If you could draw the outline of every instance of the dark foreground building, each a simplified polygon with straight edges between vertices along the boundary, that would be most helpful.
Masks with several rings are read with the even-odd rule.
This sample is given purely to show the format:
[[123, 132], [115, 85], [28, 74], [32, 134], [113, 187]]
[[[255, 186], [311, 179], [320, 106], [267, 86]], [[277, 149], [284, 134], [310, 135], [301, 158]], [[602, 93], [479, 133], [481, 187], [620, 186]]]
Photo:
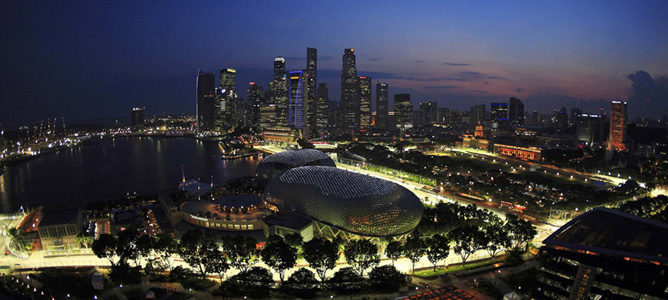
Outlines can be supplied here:
[[538, 274], [538, 284], [534, 296], [538, 299], [668, 299], [668, 225], [605, 208], [597, 208], [573, 219], [543, 241], [540, 256], [541, 264]]

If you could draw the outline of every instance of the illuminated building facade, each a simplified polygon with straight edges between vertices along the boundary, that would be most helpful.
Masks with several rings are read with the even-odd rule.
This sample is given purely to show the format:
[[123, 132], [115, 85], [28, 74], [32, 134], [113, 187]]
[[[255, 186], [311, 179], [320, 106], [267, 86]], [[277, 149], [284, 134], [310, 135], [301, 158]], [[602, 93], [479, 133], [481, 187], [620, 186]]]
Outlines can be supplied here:
[[307, 48], [306, 61], [306, 67], [305, 71], [308, 75], [307, 82], [308, 93], [306, 99], [308, 105], [307, 118], [308, 125], [312, 132], [317, 129], [317, 108], [318, 110], [317, 101], [317, 89], [316, 91], [317, 83], [317, 48]]
[[289, 104], [287, 85], [288, 85], [285, 70], [285, 59], [282, 57], [276, 57], [274, 60], [274, 71], [272, 84], [270, 86], [270, 91], [272, 102], [275, 106], [276, 112], [276, 116], [275, 118], [277, 126], [289, 126], [288, 108]]
[[371, 77], [361, 76], [358, 78], [359, 84], [360, 112], [360, 118], [359, 125], [360, 131], [367, 131], [371, 129], [371, 105], [372, 89], [371, 82], [372, 82]]
[[475, 126], [474, 137], [479, 138], [484, 138], [484, 131], [483, 126], [479, 123]]
[[248, 125], [255, 127], [259, 126], [260, 120], [260, 109], [264, 102], [264, 89], [258, 85], [254, 82], [250, 82], [249, 87], [247, 91], [247, 104], [246, 102], [247, 110], [245, 116]]
[[491, 150], [489, 148], [490, 143], [489, 140], [481, 138], [477, 138], [469, 134], [464, 134], [462, 140], [462, 146], [465, 147], [481, 150], [487, 151]]
[[216, 106], [215, 102], [215, 75], [212, 73], [206, 73], [199, 71], [197, 79], [197, 105], [196, 109], [197, 113], [197, 127], [198, 133], [214, 130], [215, 124], [215, 110]]
[[130, 127], [134, 130], [140, 129], [144, 127], [145, 121], [145, 108], [143, 107], [134, 107], [131, 112], [130, 119]]
[[601, 143], [604, 139], [604, 120], [603, 116], [594, 114], [580, 114], [575, 117], [576, 131], [576, 136], [577, 140], [588, 145], [596, 145]]
[[668, 243], [668, 225], [606, 208], [595, 208], [573, 219], [544, 240], [539, 255], [541, 264], [538, 268], [537, 287], [532, 298], [541, 299], [668, 299]]
[[394, 112], [396, 119], [396, 127], [402, 135], [405, 130], [413, 127], [412, 121], [413, 115], [413, 106], [410, 100], [410, 94], [394, 94]]
[[308, 112], [310, 109], [307, 100], [308, 92], [309, 94], [308, 85], [308, 73], [301, 71], [292, 71], [288, 73], [289, 108], [288, 112], [289, 126], [301, 129], [305, 138], [309, 138], [309, 133]]
[[325, 82], [318, 83], [316, 102], [316, 126], [315, 130], [320, 136], [324, 136], [329, 134], [330, 122], [330, 114], [328, 86]]
[[525, 147], [509, 145], [499, 144], [494, 144], [494, 153], [527, 161], [541, 161], [541, 155], [542, 149], [535, 147]]
[[508, 127], [509, 123], [508, 114], [508, 103], [490, 103], [490, 111], [492, 123], [495, 124], [496, 128], [504, 128]]
[[370, 238], [386, 238], [401, 237], [411, 232], [418, 224], [423, 214], [423, 206], [419, 199], [412, 192], [400, 185], [389, 181], [332, 167], [320, 166], [306, 166], [291, 169], [283, 173], [270, 182], [263, 197], [265, 201], [274, 205], [280, 210], [286, 210], [314, 221], [316, 234], [332, 239], [337, 237], [347, 239], [359, 237]]
[[241, 118], [238, 116], [243, 112], [242, 108], [240, 113], [240, 109], [237, 97], [236, 88], [236, 70], [229, 68], [220, 69], [219, 81], [219, 85], [216, 91], [216, 104], [215, 111], [216, 124], [215, 126], [216, 130], [223, 130], [235, 127], [235, 126], [240, 125]]
[[626, 131], [627, 109], [627, 102], [625, 101], [613, 100], [615, 101], [611, 101], [610, 112], [609, 146], [610, 149], [616, 151], [626, 151], [625, 138]]
[[387, 128], [388, 109], [389, 101], [389, 97], [388, 84], [386, 83], [376, 82], [376, 113], [375, 126], [377, 129], [386, 130]]
[[353, 135], [359, 130], [360, 112], [359, 86], [356, 65], [356, 58], [354, 53], [354, 49], [350, 48], [344, 50], [344, 54], [342, 58], [341, 87], [341, 103], [343, 111], [343, 115], [342, 128], [345, 133], [349, 133]]

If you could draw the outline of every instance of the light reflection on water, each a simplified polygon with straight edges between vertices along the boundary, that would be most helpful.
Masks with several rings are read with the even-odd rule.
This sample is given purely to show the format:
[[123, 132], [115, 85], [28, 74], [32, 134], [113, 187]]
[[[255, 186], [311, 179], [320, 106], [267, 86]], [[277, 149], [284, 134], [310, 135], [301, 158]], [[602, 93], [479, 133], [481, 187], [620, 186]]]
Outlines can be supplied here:
[[220, 184], [229, 179], [253, 174], [257, 160], [247, 159], [243, 160], [223, 161], [216, 143], [199, 141], [191, 138], [145, 138], [114, 138], [94, 144], [47, 154], [32, 160], [14, 164], [5, 168], [5, 172], [0, 178], [0, 212], [15, 212], [21, 204], [27, 207], [34, 207], [38, 205], [72, 207], [83, 207], [88, 203], [101, 200], [112, 200], [121, 197], [128, 192], [136, 192], [142, 194], [166, 194], [176, 186], [181, 178], [181, 164], [187, 178], [198, 178], [209, 183], [213, 174], [215, 183]]

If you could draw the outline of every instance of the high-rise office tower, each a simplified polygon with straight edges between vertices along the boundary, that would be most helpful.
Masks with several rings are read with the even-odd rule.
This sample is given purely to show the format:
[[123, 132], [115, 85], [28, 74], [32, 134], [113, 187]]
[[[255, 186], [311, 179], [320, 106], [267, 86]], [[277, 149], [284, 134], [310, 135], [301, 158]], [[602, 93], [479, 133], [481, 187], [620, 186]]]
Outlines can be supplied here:
[[580, 114], [575, 117], [576, 133], [576, 137], [578, 141], [585, 143], [591, 146], [592, 145], [598, 144], [603, 141], [604, 137], [603, 131], [604, 127], [604, 120], [603, 116], [594, 114]]
[[215, 124], [216, 130], [224, 130], [236, 127], [241, 124], [241, 120], [237, 117], [239, 114], [239, 108], [236, 90], [236, 70], [229, 68], [220, 69], [219, 81], [219, 85], [216, 90]]
[[524, 107], [523, 102], [519, 99], [515, 97], [511, 97], [509, 100], [508, 111], [508, 117], [511, 123], [515, 126], [524, 125]]
[[215, 75], [212, 73], [206, 73], [199, 71], [197, 79], [197, 105], [196, 109], [197, 113], [197, 123], [198, 133], [214, 130], [215, 122]]
[[420, 125], [423, 126], [430, 125], [437, 122], [438, 108], [437, 102], [432, 101], [427, 102], [423, 102], [419, 103], [418, 113], [418, 117]]
[[394, 94], [394, 107], [393, 111], [396, 118], [396, 126], [401, 135], [407, 129], [412, 128], [413, 124], [412, 122], [413, 118], [413, 106], [410, 100], [410, 94]]
[[273, 68], [273, 81], [275, 82], [280, 80], [285, 74], [285, 67], [286, 63], [284, 58], [279, 56], [274, 59]]
[[289, 126], [288, 108], [289, 104], [288, 93], [288, 85], [285, 70], [285, 59], [282, 57], [276, 57], [274, 60], [274, 80], [272, 85], [270, 86], [273, 102], [276, 108], [276, 125], [281, 126]]
[[354, 135], [359, 129], [360, 102], [359, 97], [359, 88], [356, 65], [356, 58], [354, 53], [354, 49], [350, 48], [344, 50], [344, 54], [342, 58], [341, 87], [341, 103], [344, 112], [343, 129], [344, 132]]
[[372, 90], [371, 83], [372, 81], [370, 77], [361, 76], [358, 78], [359, 84], [360, 113], [359, 127], [360, 131], [367, 131], [371, 129], [371, 112]]
[[389, 99], [388, 84], [386, 83], [376, 82], [376, 117], [375, 124], [376, 128], [383, 130], [387, 130], [388, 105]]
[[492, 121], [501, 121], [508, 120], [508, 104], [506, 103], [491, 103], [490, 108], [490, 112]]
[[326, 83], [323, 82], [318, 84], [316, 102], [316, 127], [314, 130], [320, 135], [329, 135], [330, 119], [330, 113], [328, 91], [328, 87]]
[[627, 101], [612, 100], [610, 108], [610, 116], [609, 143], [609, 149], [617, 151], [626, 151], [625, 138], [626, 133], [627, 109]]
[[317, 115], [317, 89], [316, 91], [317, 83], [317, 48], [307, 48], [306, 61], [306, 67], [305, 71], [308, 75], [308, 79], [307, 83], [308, 93], [306, 99], [309, 109], [307, 112], [307, 121], [312, 133], [320, 134], [317, 129], [318, 128], [317, 123], [318, 120]]
[[248, 124], [253, 127], [257, 127], [260, 122], [260, 108], [264, 103], [264, 91], [262, 87], [258, 85], [254, 82], [250, 82], [249, 87], [247, 91], [247, 97], [246, 102], [247, 110], [246, 119]]
[[304, 137], [308, 138], [310, 131], [309, 123], [307, 121], [307, 113], [309, 110], [307, 99], [309, 91], [308, 88], [308, 73], [301, 71], [292, 71], [288, 73], [289, 108], [288, 112], [289, 126], [301, 129]]
[[470, 110], [470, 124], [474, 127], [478, 125], [480, 123], [484, 122], [486, 113], [486, 106], [482, 104], [478, 105], [473, 105]]
[[269, 83], [269, 87], [265, 95], [264, 101], [259, 110], [259, 128], [262, 130], [273, 127], [277, 125], [277, 108], [274, 97], [274, 89], [273, 87], [274, 83], [273, 81]]
[[557, 126], [560, 130], [565, 131], [568, 127], [568, 115], [566, 107], [562, 107], [557, 113], [556, 116]]
[[145, 108], [143, 107], [135, 107], [131, 109], [130, 122], [130, 127], [134, 130], [140, 129], [144, 127], [145, 121]]

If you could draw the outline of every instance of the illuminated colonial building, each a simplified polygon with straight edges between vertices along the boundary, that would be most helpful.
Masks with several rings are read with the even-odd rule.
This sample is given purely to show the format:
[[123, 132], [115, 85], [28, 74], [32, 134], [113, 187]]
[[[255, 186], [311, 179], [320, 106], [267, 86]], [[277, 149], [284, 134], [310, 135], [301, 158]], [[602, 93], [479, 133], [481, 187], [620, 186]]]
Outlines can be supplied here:
[[499, 144], [494, 144], [494, 153], [527, 161], [541, 161], [541, 155], [542, 149], [535, 147], [525, 147], [509, 145]]

